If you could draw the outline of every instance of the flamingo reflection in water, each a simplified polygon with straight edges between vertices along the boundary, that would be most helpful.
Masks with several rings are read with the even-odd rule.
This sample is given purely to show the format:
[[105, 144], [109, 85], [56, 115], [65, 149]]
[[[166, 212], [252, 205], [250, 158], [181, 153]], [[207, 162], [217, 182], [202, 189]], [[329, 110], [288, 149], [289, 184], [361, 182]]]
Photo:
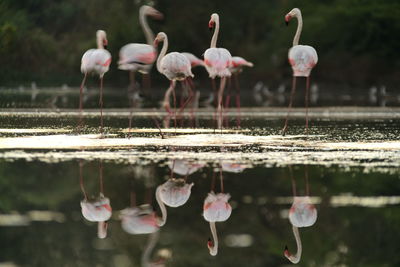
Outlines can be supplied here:
[[[131, 202], [131, 206], [126, 208], [121, 211], [119, 217], [121, 220], [121, 226], [123, 230], [129, 234], [133, 235], [146, 234], [150, 234], [145, 248], [142, 254], [141, 261], [141, 266], [165, 266], [163, 260], [154, 262], [150, 260], [151, 254], [153, 250], [156, 245], [159, 238], [160, 220], [156, 215], [155, 211], [150, 203], [143, 204], [136, 207], [136, 194], [132, 191], [130, 195]], [[151, 202], [148, 199], [147, 202]], [[151, 194], [146, 194], [149, 196]]]
[[[169, 164], [171, 169], [170, 178], [166, 182], [158, 186], [156, 190], [156, 199], [159, 205], [161, 210], [162, 216], [159, 226], [163, 226], [166, 222], [167, 218], [167, 210], [165, 206], [166, 205], [170, 207], [178, 207], [184, 205], [188, 200], [191, 194], [191, 189], [194, 183], [187, 183], [188, 175], [192, 174], [203, 166], [202, 164], [191, 163], [185, 160], [174, 160]], [[174, 172], [186, 176], [183, 178], [174, 178], [173, 175]]]
[[297, 251], [294, 255], [290, 253], [288, 248], [286, 245], [284, 252], [285, 257], [290, 261], [295, 264], [300, 262], [302, 251], [302, 245], [300, 236], [298, 228], [303, 227], [309, 227], [315, 224], [317, 217], [317, 211], [309, 196], [308, 171], [307, 165], [305, 171], [306, 195], [304, 196], [297, 196], [295, 180], [293, 176], [292, 170], [290, 167], [290, 171], [292, 183], [293, 197], [294, 195], [293, 203], [290, 209], [289, 214], [289, 219], [292, 226], [293, 233], [296, 241], [297, 247]]
[[107, 234], [107, 229], [108, 225], [107, 220], [109, 220], [112, 214], [112, 209], [110, 205], [110, 200], [104, 196], [103, 191], [103, 166], [101, 161], [100, 164], [100, 174], [99, 172], [100, 180], [100, 193], [98, 197], [94, 199], [89, 199], [84, 188], [83, 179], [83, 163], [81, 160], [79, 164], [79, 169], [80, 185], [82, 192], [84, 195], [84, 200], [80, 201], [82, 216], [87, 220], [93, 222], [98, 222], [98, 230], [97, 234], [99, 238], [106, 238]]
[[239, 163], [223, 162], [221, 164], [222, 169], [224, 172], [239, 173], [243, 172], [247, 167], [248, 169], [248, 165]]
[[203, 205], [203, 215], [205, 220], [209, 222], [212, 235], [213, 239], [209, 238], [207, 245], [210, 255], [216, 256], [218, 252], [218, 237], [215, 222], [221, 222], [226, 221], [230, 216], [232, 211], [232, 207], [228, 202], [230, 198], [230, 193], [224, 193], [223, 180], [222, 169], [220, 166], [220, 185], [221, 193], [214, 193], [215, 175], [213, 178], [211, 189], [211, 191], [206, 198]]

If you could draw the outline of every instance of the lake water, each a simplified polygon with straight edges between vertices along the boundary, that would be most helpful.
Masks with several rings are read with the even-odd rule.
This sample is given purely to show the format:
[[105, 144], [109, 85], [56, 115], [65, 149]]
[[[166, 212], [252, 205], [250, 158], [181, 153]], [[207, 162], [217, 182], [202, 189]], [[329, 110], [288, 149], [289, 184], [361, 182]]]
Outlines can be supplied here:
[[[297, 221], [309, 226], [298, 228], [302, 250], [299, 266], [399, 266], [400, 214], [400, 108], [348, 107], [339, 108], [324, 106], [310, 109], [311, 125], [309, 136], [304, 133], [304, 109], [295, 108], [286, 137], [280, 136], [286, 109], [279, 107], [242, 108], [239, 128], [236, 108], [227, 112], [224, 130], [214, 129], [213, 108], [201, 107], [193, 118], [188, 111], [179, 121], [175, 131], [173, 119], [150, 103], [133, 110], [132, 130], [127, 129], [131, 111], [124, 106], [109, 104], [105, 111], [105, 133], [102, 139], [99, 130], [99, 116], [95, 101], [88, 102], [84, 115], [85, 129], [76, 130], [79, 113], [73, 109], [77, 93], [68, 91], [48, 91], [42, 95], [57, 95], [57, 100], [50, 103], [47, 97], [36, 96], [35, 101], [24, 90], [2, 93], [10, 95], [9, 99], [2, 98], [0, 114], [0, 179], [2, 196], [0, 202], [0, 239], [3, 244], [0, 255], [0, 266], [288, 266], [292, 264], [284, 255], [285, 245], [293, 255], [298, 248], [289, 216], [298, 215]], [[157, 187], [177, 177], [180, 207], [166, 207], [168, 215], [164, 225], [160, 227], [162, 213], [156, 198]], [[96, 207], [109, 215], [105, 239], [97, 236], [105, 232], [103, 225], [85, 218], [81, 207], [104, 195], [113, 211], [106, 204]], [[222, 217], [231, 206], [232, 210], [229, 217], [215, 223], [218, 237], [218, 255], [211, 256], [206, 244], [217, 246], [203, 210], [213, 210]], [[215, 207], [203, 204], [210, 192], [230, 194], [229, 206], [222, 202]], [[191, 193], [187, 200], [183, 200], [184, 184], [192, 184]], [[301, 206], [300, 202], [304, 200], [306, 209], [297, 211], [291, 205]], [[115, 103], [119, 103], [123, 96], [117, 93]]]

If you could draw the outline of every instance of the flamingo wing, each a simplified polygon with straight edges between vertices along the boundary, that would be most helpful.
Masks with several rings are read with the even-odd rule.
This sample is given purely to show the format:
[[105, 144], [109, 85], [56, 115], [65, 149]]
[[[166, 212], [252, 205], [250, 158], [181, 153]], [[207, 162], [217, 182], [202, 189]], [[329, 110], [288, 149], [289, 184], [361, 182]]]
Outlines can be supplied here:
[[176, 52], [171, 52], [164, 56], [161, 61], [161, 71], [168, 79], [173, 80], [183, 80], [190, 76], [190, 77], [194, 77], [194, 76], [191, 71], [191, 66], [190, 62], [185, 56], [180, 53]]
[[206, 68], [209, 73], [210, 78], [215, 78], [216, 76], [221, 77], [227, 77], [231, 76], [231, 72], [229, 71], [229, 67], [231, 64], [232, 57], [230, 53], [227, 49], [223, 48], [210, 48], [205, 51], [204, 56], [204, 61]]
[[316, 50], [313, 47], [304, 45], [297, 45], [292, 47], [289, 51], [289, 61], [292, 67], [294, 74], [294, 76], [305, 77], [309, 76], [312, 69], [317, 63], [318, 62], [318, 58]]
[[82, 57], [81, 62], [81, 72], [84, 73], [92, 73], [102, 75], [108, 71], [111, 61], [111, 55], [107, 50], [103, 49], [88, 49], [90, 50], [86, 51]]
[[132, 43], [124, 46], [120, 49], [119, 56], [119, 62], [118, 60], [119, 69], [126, 70], [141, 71], [147, 73], [156, 59], [157, 53], [153, 46], [146, 44]]

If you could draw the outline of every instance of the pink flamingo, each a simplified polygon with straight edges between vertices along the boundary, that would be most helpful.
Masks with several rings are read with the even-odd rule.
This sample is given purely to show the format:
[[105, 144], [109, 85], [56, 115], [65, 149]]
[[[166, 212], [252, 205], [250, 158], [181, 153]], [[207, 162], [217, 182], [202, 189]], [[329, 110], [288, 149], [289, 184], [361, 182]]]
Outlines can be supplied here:
[[186, 179], [178, 178], [171, 178], [161, 185], [158, 186], [156, 190], [156, 199], [160, 207], [162, 213], [162, 217], [159, 223], [159, 226], [163, 226], [166, 222], [167, 218], [167, 211], [165, 205], [172, 207], [177, 207], [181, 206], [185, 204], [189, 198], [191, 193], [191, 189], [194, 183], [186, 183]]
[[148, 24], [147, 20], [147, 16], [150, 16], [155, 19], [162, 19], [164, 15], [157, 10], [149, 6], [145, 5], [140, 7], [139, 14], [139, 21], [141, 25], [146, 38], [147, 44], [137, 43], [131, 43], [124, 46], [120, 49], [119, 56], [119, 60], [118, 64], [120, 69], [130, 71], [130, 75], [131, 83], [132, 90], [134, 90], [135, 78], [135, 72], [139, 72], [146, 75], [150, 72], [151, 68], [157, 57], [157, 52], [153, 45], [154, 35]]
[[311, 71], [318, 61], [318, 56], [316, 51], [313, 47], [306, 45], [299, 45], [299, 40], [302, 29], [303, 24], [301, 12], [299, 8], [294, 8], [285, 16], [285, 20], [287, 24], [293, 17], [297, 18], [298, 22], [297, 30], [293, 40], [293, 45], [288, 54], [289, 62], [291, 64], [293, 72], [293, 78], [292, 87], [289, 104], [287, 115], [285, 121], [284, 127], [282, 131], [282, 135], [285, 135], [288, 125], [288, 120], [292, 105], [292, 101], [295, 93], [296, 85], [296, 77], [306, 77], [306, 90], [305, 95], [306, 117], [306, 132], [308, 135], [308, 109], [309, 95], [310, 75]]
[[222, 126], [222, 102], [223, 94], [226, 82], [226, 77], [230, 77], [231, 75], [229, 68], [231, 66], [231, 62], [232, 58], [230, 53], [227, 49], [223, 48], [218, 48], [216, 47], [219, 30], [219, 14], [213, 13], [209, 22], [209, 28], [213, 29], [215, 25], [215, 30], [211, 41], [210, 48], [205, 51], [204, 56], [204, 61], [206, 69], [209, 74], [209, 76], [213, 81], [216, 77], [220, 77], [220, 87], [218, 91], [217, 106], [217, 111], [219, 114], [218, 127], [221, 128]]
[[223, 185], [222, 168], [220, 170], [221, 193], [214, 193], [213, 186], [214, 188], [214, 180], [212, 184], [212, 189], [206, 198], [203, 205], [203, 215], [206, 221], [208, 221], [210, 225], [210, 229], [212, 234], [213, 240], [209, 239], [207, 243], [207, 246], [209, 250], [210, 255], [216, 256], [218, 252], [218, 237], [215, 222], [220, 222], [225, 221], [231, 216], [232, 208], [228, 201], [230, 198], [230, 194], [224, 192]]
[[[160, 207], [162, 215], [159, 226], [163, 226], [166, 222], [167, 216], [167, 211], [165, 205], [172, 207], [177, 207], [181, 206], [185, 204], [189, 198], [191, 194], [191, 189], [194, 183], [187, 183], [188, 174], [189, 175], [193, 173], [204, 165], [192, 163], [192, 164], [187, 161], [181, 160], [173, 160], [169, 165], [171, 170], [170, 177], [166, 182], [158, 186], [156, 190], [156, 199]], [[183, 178], [174, 178], [173, 175], [174, 172], [186, 176]]]
[[186, 57], [187, 57], [191, 64], [192, 69], [193, 68], [199, 66], [203, 66], [203, 67], [205, 66], [204, 61], [197, 57], [193, 54], [188, 52], [183, 52], [180, 54], [182, 54]]
[[82, 171], [83, 165], [82, 160], [79, 165], [80, 179], [80, 183], [81, 189], [84, 195], [84, 200], [80, 201], [82, 216], [87, 220], [93, 222], [98, 222], [98, 230], [97, 234], [100, 239], [106, 238], [107, 234], [107, 226], [108, 228], [107, 220], [109, 220], [112, 214], [112, 209], [110, 205], [110, 200], [103, 195], [102, 169], [102, 163], [100, 163], [100, 192], [99, 196], [95, 199], [89, 200], [85, 191], [83, 183], [83, 175]]
[[297, 246], [297, 251], [294, 255], [290, 253], [286, 245], [284, 252], [284, 256], [290, 261], [295, 264], [299, 262], [301, 258], [302, 250], [302, 245], [300, 236], [298, 228], [303, 227], [309, 227], [315, 224], [317, 217], [317, 211], [309, 196], [308, 174], [306, 168], [306, 196], [297, 196], [296, 190], [296, 186], [291, 169], [289, 170], [291, 171], [292, 189], [294, 198], [293, 203], [290, 209], [289, 214], [289, 220], [292, 225], [293, 234], [294, 234]]
[[[205, 164], [193, 162], [187, 160], [183, 160], [175, 159], [177, 160], [170, 161], [168, 164], [169, 168], [175, 173], [184, 176], [190, 175], [202, 168]], [[171, 176], [172, 178], [172, 173]]]
[[190, 77], [195, 77], [191, 71], [191, 66], [190, 62], [187, 57], [180, 53], [176, 52], [171, 52], [166, 54], [168, 47], [168, 40], [167, 35], [163, 32], [159, 32], [154, 41], [155, 48], [157, 47], [159, 42], [163, 42], [163, 46], [157, 60], [157, 70], [171, 81], [170, 86], [167, 90], [164, 97], [163, 105], [169, 113], [170, 109], [169, 98], [172, 91], [173, 95], [175, 114], [175, 128], [176, 126], [176, 100], [175, 91], [176, 81], [183, 81]]
[[81, 72], [85, 74], [80, 87], [80, 96], [79, 107], [81, 116], [79, 124], [83, 123], [82, 122], [82, 117], [83, 101], [82, 103], [83, 95], [83, 90], [86, 79], [88, 74], [92, 74], [99, 75], [100, 79], [100, 96], [99, 103], [100, 107], [101, 123], [101, 134], [103, 131], [103, 118], [102, 114], [103, 102], [103, 78], [104, 74], [108, 71], [111, 61], [111, 55], [105, 48], [107, 47], [108, 43], [106, 32], [102, 30], [98, 30], [96, 33], [97, 45], [97, 49], [90, 49], [85, 52], [82, 57], [81, 62]]

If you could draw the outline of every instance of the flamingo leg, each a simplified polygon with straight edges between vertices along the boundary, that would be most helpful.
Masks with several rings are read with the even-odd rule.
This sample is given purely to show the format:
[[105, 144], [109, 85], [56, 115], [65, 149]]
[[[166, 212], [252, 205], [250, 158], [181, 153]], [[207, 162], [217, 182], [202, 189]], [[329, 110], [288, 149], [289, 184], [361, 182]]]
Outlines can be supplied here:
[[184, 87], [187, 88], [189, 92], [188, 98], [182, 105], [179, 111], [179, 113], [182, 113], [186, 106], [191, 103], [191, 102], [193, 98], [193, 91], [190, 84], [189, 85], [188, 79], [189, 79], [191, 78], [187, 78], [184, 82], [185, 82], [187, 86]]
[[175, 81], [170, 81], [170, 86], [165, 93], [163, 102], [163, 106], [169, 114], [171, 114], [170, 105], [170, 96], [172, 92], [175, 85]]
[[220, 176], [220, 185], [221, 193], [224, 193], [224, 189], [223, 178], [222, 167], [220, 164], [220, 170], [219, 168]]
[[240, 86], [238, 78], [238, 74], [234, 74], [234, 79], [236, 91], [236, 97], [237, 115], [237, 127], [240, 128], [241, 109], [240, 96]]
[[295, 94], [296, 84], [296, 77], [294, 76], [293, 75], [292, 86], [290, 97], [288, 109], [286, 117], [284, 126], [282, 130], [282, 136], [285, 136], [288, 125], [288, 121], [290, 112], [292, 107], [293, 98]]
[[309, 92], [310, 82], [310, 78], [308, 75], [306, 79], [306, 83], [305, 100], [305, 113], [306, 113], [305, 117], [306, 123], [306, 135], [308, 135], [309, 128], [308, 124], [309, 124], [308, 112], [309, 106]]
[[296, 182], [293, 174], [293, 170], [291, 165], [289, 165], [289, 170], [291, 181], [292, 188], [292, 192], [293, 196], [296, 196], [297, 195], [296, 188]]
[[86, 192], [84, 188], [83, 177], [83, 162], [81, 159], [79, 162], [79, 174], [80, 186], [81, 190], [84, 195], [85, 200], [87, 200], [87, 196]]
[[175, 87], [176, 83], [177, 82], [173, 81], [173, 85], [172, 90], [173, 97], [174, 111], [174, 124], [175, 130], [176, 132], [177, 124], [176, 108], [176, 100]]
[[133, 108], [136, 104], [135, 103], [135, 72], [131, 71], [129, 72], [130, 82], [130, 86], [128, 90], [128, 94], [130, 107], [129, 123], [129, 127], [128, 134], [129, 138], [131, 137], [131, 133], [133, 114]]
[[99, 97], [100, 113], [101, 117], [100, 120], [101, 126], [100, 131], [102, 136], [103, 134], [103, 76], [101, 76], [100, 79], [100, 99]]
[[100, 192], [103, 196], [104, 193], [103, 180], [103, 163], [100, 159], [99, 166], [99, 180]]
[[226, 77], [222, 77], [220, 83], [220, 87], [218, 93], [218, 104], [217, 111], [219, 115], [218, 122], [218, 128], [220, 128], [222, 130], [223, 108], [222, 102], [224, 90], [226, 82]]
[[[232, 81], [230, 76], [227, 81], [227, 94], [225, 98], [224, 109], [225, 107], [225, 112], [227, 112], [229, 111], [231, 95], [231, 91]], [[224, 122], [225, 126], [228, 127], [229, 127], [229, 119], [226, 115]]]
[[80, 91], [79, 108], [79, 113], [78, 128], [81, 128], [83, 125], [83, 113], [82, 115], [83, 109], [83, 91], [84, 85], [86, 81], [87, 75], [87, 73], [85, 73], [80, 87]]

